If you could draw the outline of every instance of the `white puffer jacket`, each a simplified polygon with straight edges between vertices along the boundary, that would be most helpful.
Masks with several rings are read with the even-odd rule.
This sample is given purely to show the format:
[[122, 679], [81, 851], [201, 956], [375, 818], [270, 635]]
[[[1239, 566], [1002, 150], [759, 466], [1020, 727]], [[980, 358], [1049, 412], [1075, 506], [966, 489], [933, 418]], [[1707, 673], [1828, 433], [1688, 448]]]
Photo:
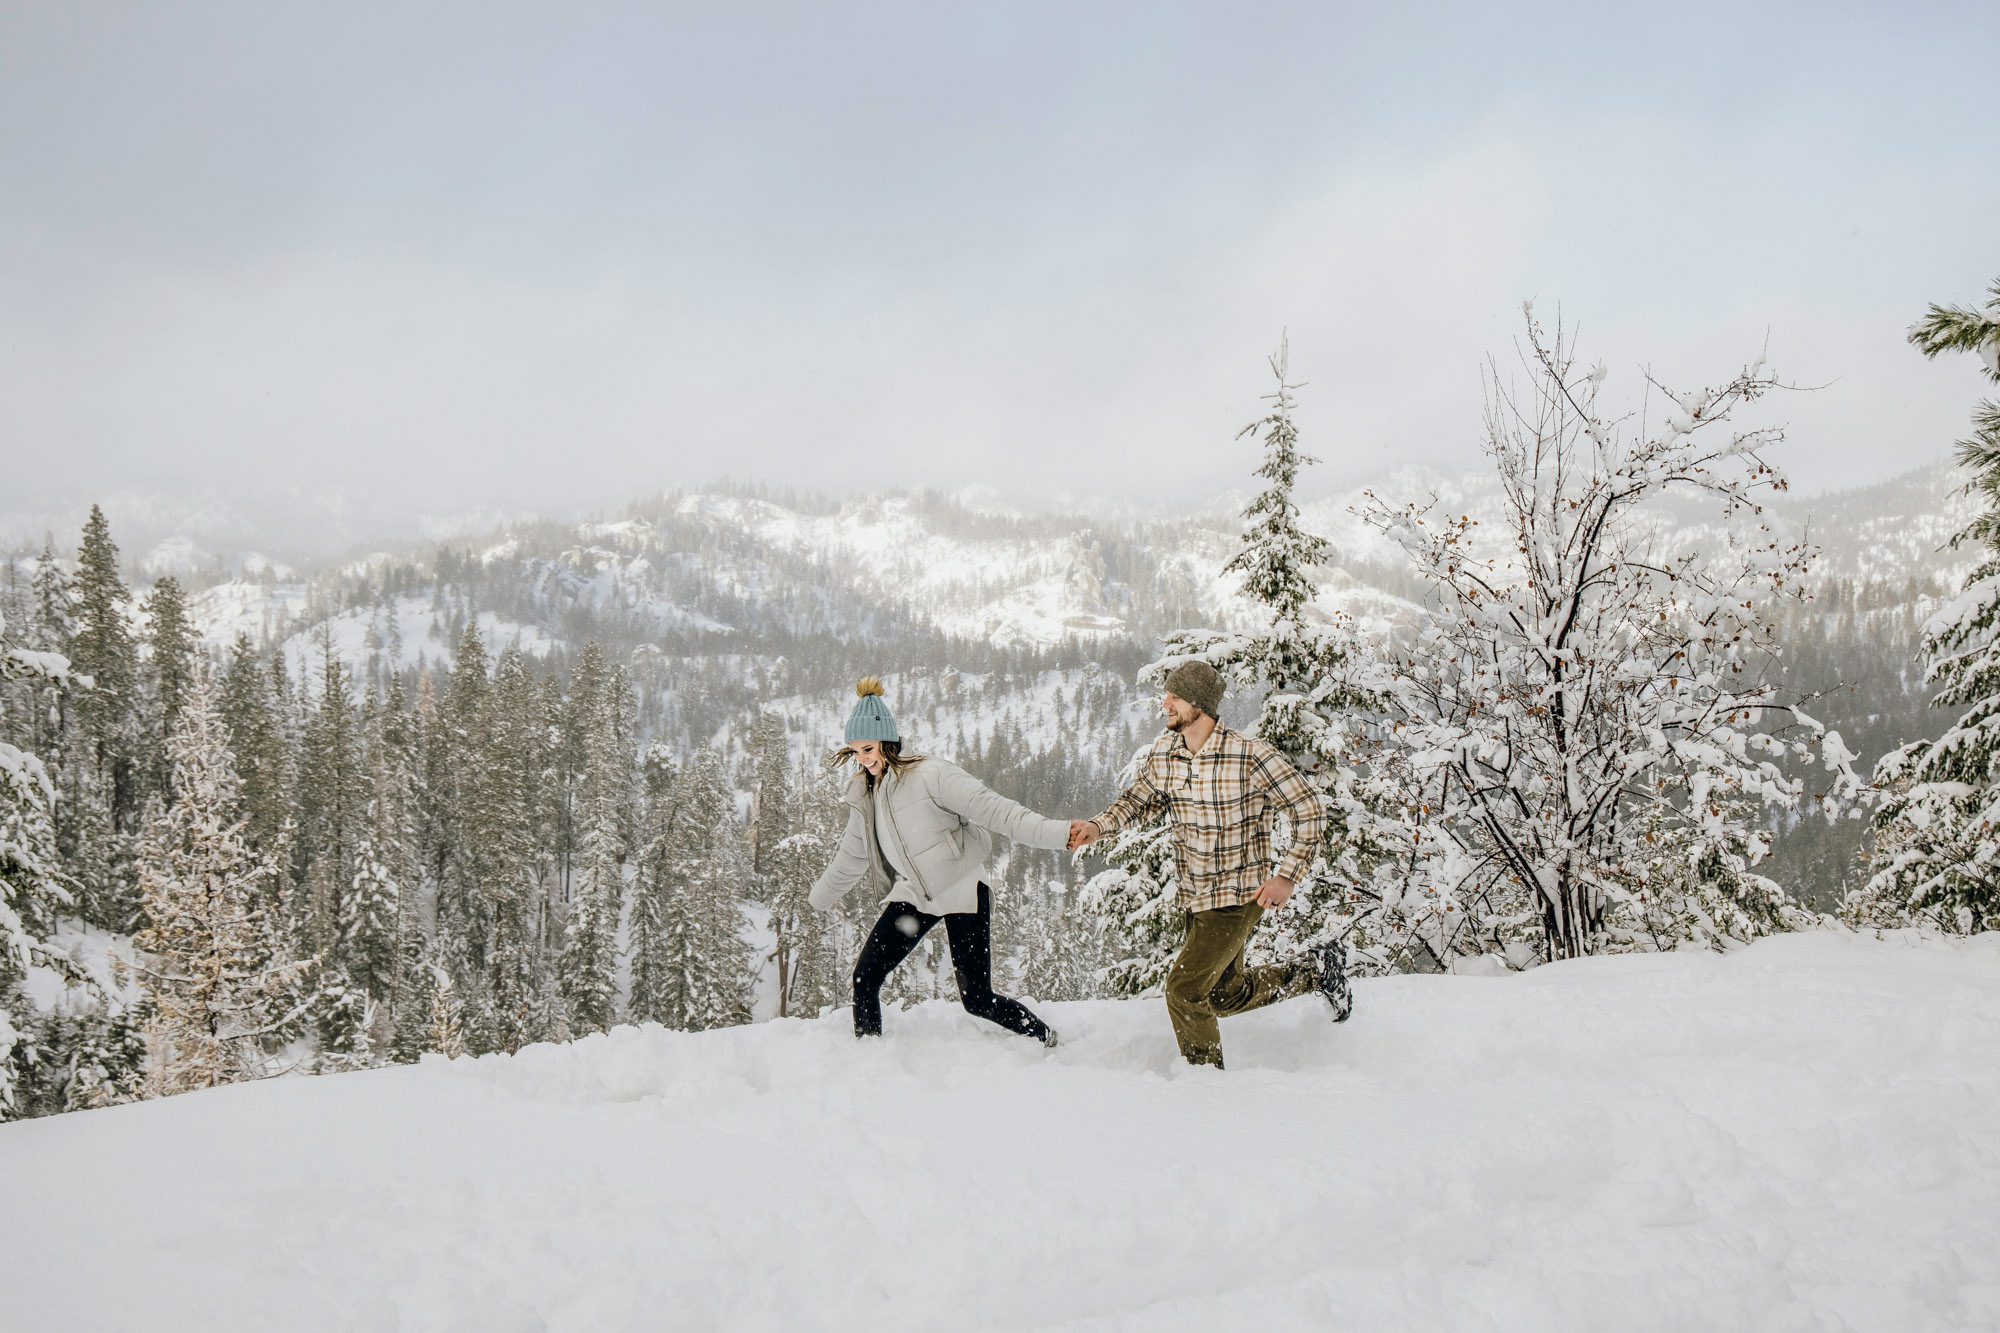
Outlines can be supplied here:
[[[830, 910], [858, 884], [866, 883], [887, 901], [905, 902], [932, 916], [977, 911], [977, 891], [996, 832], [1028, 846], [1057, 850], [1067, 847], [1069, 822], [1040, 816], [991, 791], [952, 762], [928, 756], [899, 774], [887, 771], [871, 793], [865, 773], [856, 772], [847, 789], [848, 821], [839, 849], [808, 895], [815, 908]], [[877, 839], [895, 841], [896, 859], [915, 871], [911, 877], [898, 877]]]

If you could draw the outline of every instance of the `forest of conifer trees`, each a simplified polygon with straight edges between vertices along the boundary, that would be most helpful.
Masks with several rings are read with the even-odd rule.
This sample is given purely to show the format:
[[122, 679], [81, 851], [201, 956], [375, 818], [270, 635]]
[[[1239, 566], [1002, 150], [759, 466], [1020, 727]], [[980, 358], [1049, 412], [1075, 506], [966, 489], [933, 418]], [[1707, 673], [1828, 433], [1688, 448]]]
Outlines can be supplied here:
[[[3, 738], [46, 772], [49, 864], [18, 896], [24, 935], [38, 942], [0, 981], [18, 990], [28, 963], [65, 978], [59, 1004], [11, 1003], [10, 1115], [32, 1115], [296, 1069], [321, 1072], [442, 1054], [499, 1052], [645, 1020], [688, 1031], [748, 1021], [762, 974], [770, 1013], [809, 1014], [842, 1000], [847, 954], [870, 903], [826, 919], [803, 905], [844, 818], [823, 738], [802, 738], [756, 704], [774, 688], [771, 658], [743, 672], [727, 660], [638, 653], [640, 678], [589, 639], [571, 656], [486, 644], [475, 613], [439, 617], [457, 628], [452, 649], [400, 666], [380, 650], [357, 672], [324, 629], [292, 658], [280, 633], [204, 650], [174, 576], [134, 597], [104, 514], [94, 508], [72, 562], [47, 548], [0, 588], [4, 641], [28, 660], [67, 658], [68, 672], [9, 672]], [[1102, 794], [1110, 761], [1078, 763], [1062, 745], [1033, 745], [1008, 715], [986, 731], [956, 732], [956, 751], [1012, 797], [1070, 809]], [[1007, 897], [1000, 938], [1048, 946], [1062, 930], [1061, 892], [1045, 907], [1043, 887], [1065, 877], [1057, 856], [1013, 856]], [[1102, 730], [1130, 703], [1125, 679], [1092, 665], [1088, 687], [1070, 649], [1073, 721]], [[941, 700], [976, 691], [954, 668], [925, 679], [921, 660], [944, 644], [919, 637], [905, 708], [935, 725]], [[444, 547], [435, 560], [435, 603], [473, 606], [480, 593], [473, 564]], [[986, 649], [961, 656], [1014, 669], [983, 686], [1004, 701], [1011, 681], [1062, 670], [1064, 652], [1026, 659]], [[1032, 965], [1027, 974], [1053, 998], [1091, 992], [1089, 958]], [[891, 997], [928, 998], [947, 985], [930, 955], [899, 977]], [[355, 605], [417, 587], [407, 566], [387, 568]], [[1109, 756], [1134, 742], [1130, 725], [1113, 728]]]
[[[94, 506], [73, 550], [10, 556], [0, 581], [1, 883], [0, 1116], [38, 1115], [291, 1071], [326, 1072], [568, 1040], [631, 1021], [689, 1031], [820, 1012], [845, 1002], [846, 969], [876, 904], [816, 914], [805, 899], [844, 827], [843, 774], [826, 765], [852, 677], [893, 662], [894, 706], [908, 733], [1024, 806], [1071, 819], [1101, 810], [1134, 752], [1156, 734], [1151, 689], [1165, 663], [1204, 656], [1233, 680], [1224, 719], [1278, 745], [1337, 811], [1310, 882], [1256, 949], [1268, 956], [1340, 937], [1361, 972], [1444, 969], [1483, 956], [1521, 967], [1568, 949], [1718, 947], [1841, 912], [1879, 923], [1910, 911], [1879, 896], [1915, 855], [1901, 826], [1880, 850], [1860, 774], [1935, 726], [1922, 667], [1952, 585], [1938, 573], [1807, 579], [1812, 553], [1798, 547], [1774, 596], [1742, 602], [1693, 562], [1658, 570], [1617, 543], [1646, 530], [1607, 516], [1608, 566], [1637, 570], [1623, 606], [1587, 605], [1591, 643], [1546, 660], [1524, 625], [1592, 584], [1558, 562], [1529, 566], [1513, 620], [1490, 620], [1491, 587], [1452, 588], [1469, 559], [1464, 523], [1430, 532], [1419, 509], [1375, 512], [1414, 552], [1402, 619], [1372, 633], [1314, 603], [1336, 550], [1301, 527], [1293, 489], [1303, 466], [1282, 352], [1263, 436], [1265, 482], [1228, 566], [1256, 610], [1248, 628], [1192, 628], [1186, 581], [1130, 543], [1090, 533], [1091, 596], [1118, 599], [1132, 631], [1027, 648], [942, 632], [911, 606], [868, 598], [844, 572], [689, 519], [685, 501], [636, 506], [639, 552], [608, 586], [560, 525], [529, 524], [482, 554], [449, 543], [327, 571], [296, 606], [222, 641], [176, 575], [137, 576]], [[1006, 848], [995, 866], [997, 979], [1042, 1000], [1146, 992], [1180, 938], [1169, 839], [1158, 822], [1126, 831], [1091, 858]], [[1658, 679], [1578, 715], [1603, 733], [1592, 754], [1625, 745], [1602, 799], [1579, 815], [1535, 814], [1511, 833], [1479, 810], [1500, 791], [1521, 811], [1563, 785], [1520, 765], [1577, 763], [1528, 749], [1526, 732], [1569, 687], [1538, 663], [1579, 661], [1602, 652], [1601, 680]], [[945, 528], [1084, 547], [1047, 522], [980, 517], [920, 496], [902, 510]], [[1561, 945], [1534, 855], [1575, 874], [1590, 926]], [[887, 985], [891, 1003], [948, 996], [951, 973], [933, 939]], [[1653, 667], [1630, 655], [1636, 626], [1673, 633]], [[1626, 492], [1578, 493], [1575, 512], [1626, 502], [1650, 483], [1642, 469]], [[1686, 468], [1684, 431], [1633, 448]], [[1517, 657], [1463, 676], [1440, 665], [1509, 651]], [[1715, 489], [1739, 509], [1768, 473]], [[1984, 921], [1982, 879], [1952, 920]], [[1462, 603], [1458, 645], [1440, 639], [1452, 595]], [[1530, 456], [1495, 436], [1503, 477]], [[1478, 729], [1511, 715], [1512, 743]], [[1544, 547], [1524, 507], [1522, 549]], [[1793, 765], [1745, 766], [1752, 750]]]

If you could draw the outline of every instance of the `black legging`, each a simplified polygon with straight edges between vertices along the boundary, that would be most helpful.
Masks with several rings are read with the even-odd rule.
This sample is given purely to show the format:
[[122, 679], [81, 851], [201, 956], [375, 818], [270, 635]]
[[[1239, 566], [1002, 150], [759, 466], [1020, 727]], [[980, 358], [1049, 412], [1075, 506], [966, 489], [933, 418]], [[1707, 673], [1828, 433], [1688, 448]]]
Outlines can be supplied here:
[[853, 971], [854, 1023], [857, 1036], [881, 1035], [882, 1023], [879, 990], [889, 974], [913, 951], [927, 932], [940, 921], [944, 921], [962, 1005], [969, 1013], [1014, 1032], [1044, 1040], [1048, 1030], [1045, 1024], [1018, 1001], [994, 993], [991, 984], [990, 889], [982, 882], [977, 887], [977, 912], [938, 916], [924, 913], [905, 903], [890, 902], [863, 945]]

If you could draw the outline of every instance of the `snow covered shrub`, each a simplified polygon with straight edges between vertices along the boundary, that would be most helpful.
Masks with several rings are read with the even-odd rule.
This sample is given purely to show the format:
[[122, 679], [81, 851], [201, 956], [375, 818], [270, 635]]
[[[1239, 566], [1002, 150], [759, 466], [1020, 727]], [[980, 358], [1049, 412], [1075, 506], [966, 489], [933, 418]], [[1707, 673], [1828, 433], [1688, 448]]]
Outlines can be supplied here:
[[[1773, 600], [1800, 595], [1811, 549], [1781, 542], [1763, 521], [1759, 497], [1786, 484], [1761, 454], [1782, 432], [1731, 428], [1732, 415], [1774, 386], [1760, 359], [1719, 387], [1678, 394], [1651, 380], [1669, 403], [1660, 429], [1606, 416], [1598, 401], [1605, 370], [1580, 371], [1559, 326], [1551, 339], [1528, 309], [1522, 386], [1490, 369], [1486, 449], [1498, 472], [1509, 526], [1499, 541], [1481, 542], [1475, 519], [1371, 499], [1363, 516], [1406, 551], [1431, 598], [1415, 642], [1391, 648], [1377, 665], [1372, 687], [1388, 708], [1383, 772], [1399, 771], [1412, 810], [1409, 893], [1427, 896], [1438, 919], [1497, 946], [1528, 941], [1549, 958], [1746, 938], [1786, 924], [1784, 892], [1753, 871], [1769, 844], [1758, 814], [1798, 808], [1807, 791], [1780, 761], [1819, 761], [1829, 778], [1815, 798], [1830, 813], [1861, 789], [1842, 741], [1802, 711], [1774, 679]], [[1704, 551], [1664, 550], [1644, 508], [1674, 491], [1711, 497], [1720, 536]]]
[[[1863, 927], [1926, 924], [1962, 934], [2000, 928], [2000, 726], [2000, 401], [1985, 398], [1974, 409], [1974, 434], [1957, 446], [1956, 461], [1970, 473], [1966, 488], [1988, 503], [1952, 542], [1985, 544], [1989, 553], [1958, 596], [1925, 624], [1922, 640], [1935, 707], [1965, 710], [1959, 720], [1935, 740], [1917, 740], [1883, 757], [1875, 779], [1891, 793], [1879, 815], [1867, 882], [1850, 896], [1844, 914]], [[2000, 281], [1995, 282], [1985, 311], [1936, 306], [1910, 331], [1910, 341], [1929, 358], [1948, 351], [1973, 351], [1981, 357], [1988, 380], [2000, 384]]]

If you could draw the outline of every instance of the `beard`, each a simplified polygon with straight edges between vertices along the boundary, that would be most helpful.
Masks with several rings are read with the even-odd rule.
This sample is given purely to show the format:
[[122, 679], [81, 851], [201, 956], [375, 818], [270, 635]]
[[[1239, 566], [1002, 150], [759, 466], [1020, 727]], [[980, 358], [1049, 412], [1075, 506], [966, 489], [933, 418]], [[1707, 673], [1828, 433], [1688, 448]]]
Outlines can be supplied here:
[[1176, 732], [1180, 732], [1195, 719], [1191, 716], [1185, 717], [1168, 714], [1168, 730]]

